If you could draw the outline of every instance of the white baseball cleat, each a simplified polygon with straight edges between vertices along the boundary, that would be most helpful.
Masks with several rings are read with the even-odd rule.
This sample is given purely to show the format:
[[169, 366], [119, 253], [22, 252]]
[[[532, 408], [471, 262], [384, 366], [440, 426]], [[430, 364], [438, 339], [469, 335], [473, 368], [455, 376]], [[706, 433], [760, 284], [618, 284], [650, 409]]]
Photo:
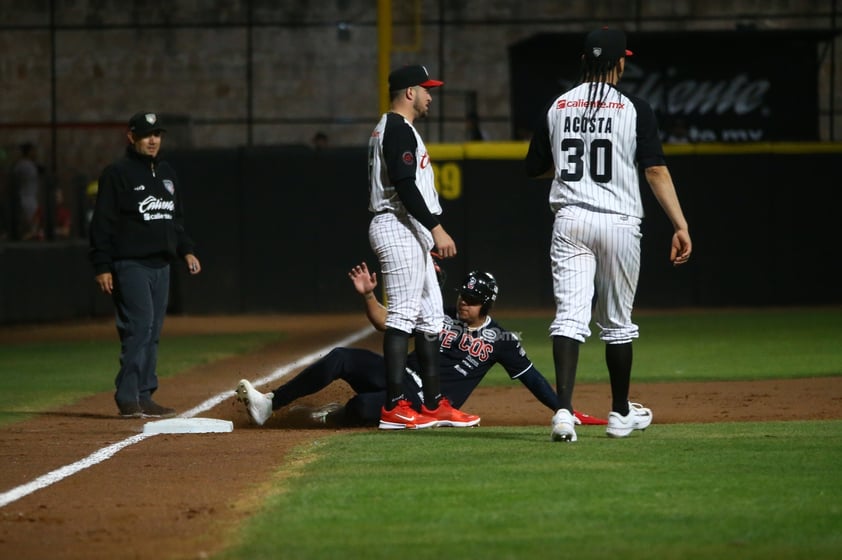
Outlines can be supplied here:
[[250, 418], [255, 425], [262, 426], [271, 416], [273, 411], [272, 404], [273, 393], [259, 393], [248, 380], [242, 379], [238, 384], [236, 391], [237, 399], [245, 405]]
[[651, 424], [653, 416], [650, 408], [644, 408], [641, 404], [629, 402], [629, 412], [625, 417], [614, 411], [609, 413], [606, 433], [609, 437], [620, 438], [628, 436], [635, 430], [644, 430]]
[[575, 422], [573, 414], [569, 411], [565, 409], [559, 409], [552, 418], [552, 428], [551, 437], [552, 441], [559, 441], [571, 443], [577, 441], [577, 437], [574, 426]]

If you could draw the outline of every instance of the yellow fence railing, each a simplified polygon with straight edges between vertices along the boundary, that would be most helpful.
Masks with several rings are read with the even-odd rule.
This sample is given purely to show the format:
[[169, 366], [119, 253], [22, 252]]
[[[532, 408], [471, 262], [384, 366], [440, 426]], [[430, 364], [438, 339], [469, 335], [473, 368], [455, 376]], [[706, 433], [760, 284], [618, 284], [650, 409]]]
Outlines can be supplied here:
[[[710, 143], [664, 144], [665, 155], [698, 155], [775, 154], [807, 154], [842, 153], [842, 142], [759, 142], [755, 143]], [[444, 161], [444, 160], [523, 159], [527, 153], [528, 141], [512, 141], [510, 142], [479, 142], [426, 144], [433, 160]]]

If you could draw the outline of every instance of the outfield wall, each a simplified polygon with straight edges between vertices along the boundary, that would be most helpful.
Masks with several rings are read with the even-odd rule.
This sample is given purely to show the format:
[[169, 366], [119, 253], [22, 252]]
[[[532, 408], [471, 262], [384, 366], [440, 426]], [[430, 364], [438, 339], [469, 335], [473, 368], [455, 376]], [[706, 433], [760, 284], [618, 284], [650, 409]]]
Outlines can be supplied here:
[[[316, 152], [307, 147], [196, 150], [165, 153], [183, 181], [188, 227], [196, 242], [204, 273], [192, 278], [179, 267], [173, 277], [171, 312], [192, 313], [330, 312], [359, 309], [345, 273], [360, 260], [376, 263], [367, 241], [367, 162], [364, 148], [330, 149]], [[671, 229], [649, 189], [644, 187], [643, 259], [637, 307], [839, 304], [842, 300], [837, 289], [838, 245], [842, 239], [836, 192], [842, 181], [842, 144], [667, 145], [668, 162], [693, 234], [695, 249], [690, 263], [675, 270], [667, 260]], [[486, 269], [497, 275], [501, 288], [500, 307], [553, 307], [547, 248], [553, 219], [547, 204], [548, 181], [529, 180], [523, 173], [524, 142], [430, 146], [444, 209], [443, 223], [457, 242], [459, 257], [446, 262], [446, 290], [457, 286], [459, 278], [472, 268]], [[0, 324], [50, 321], [112, 313], [109, 300], [95, 290], [84, 239], [64, 242], [0, 244]]]

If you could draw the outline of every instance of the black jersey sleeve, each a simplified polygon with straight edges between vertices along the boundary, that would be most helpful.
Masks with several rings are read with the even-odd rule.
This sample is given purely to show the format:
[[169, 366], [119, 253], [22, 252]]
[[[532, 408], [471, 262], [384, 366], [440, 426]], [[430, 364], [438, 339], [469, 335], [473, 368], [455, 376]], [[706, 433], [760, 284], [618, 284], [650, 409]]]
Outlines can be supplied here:
[[417, 219], [421, 224], [429, 230], [431, 230], [440, 223], [437, 218], [431, 213], [415, 183], [414, 178], [405, 178], [395, 183], [395, 189], [399, 197], [410, 215]]
[[528, 177], [539, 177], [554, 167], [547, 114], [549, 110], [549, 106], [547, 106], [537, 124], [530, 141], [525, 161], [526, 172]]
[[383, 156], [390, 183], [394, 185], [407, 178], [415, 180], [417, 166], [416, 155], [418, 146], [416, 138], [411, 128], [400, 115], [389, 113], [383, 135], [382, 143], [383, 147]]
[[628, 96], [635, 108], [637, 115], [636, 131], [637, 139], [637, 153], [636, 157], [639, 168], [644, 169], [654, 166], [665, 165], [665, 159], [658, 129], [658, 125], [656, 116], [650, 105], [645, 100], [632, 96]]
[[439, 224], [438, 219], [431, 213], [418, 189], [415, 181], [418, 162], [416, 160], [418, 144], [414, 133], [400, 115], [389, 113], [383, 139], [383, 152], [390, 182], [394, 186], [398, 196], [409, 213], [430, 231]]

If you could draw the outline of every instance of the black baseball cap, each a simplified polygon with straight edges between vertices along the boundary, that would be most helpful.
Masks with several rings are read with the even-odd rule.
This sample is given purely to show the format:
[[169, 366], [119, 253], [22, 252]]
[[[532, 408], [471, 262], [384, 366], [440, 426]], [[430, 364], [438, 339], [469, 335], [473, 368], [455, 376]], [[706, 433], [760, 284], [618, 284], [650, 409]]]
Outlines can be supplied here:
[[164, 132], [167, 130], [162, 125], [158, 115], [155, 112], [145, 111], [134, 114], [130, 119], [128, 123], [129, 130], [137, 136], [142, 137], [149, 135], [155, 132]]
[[427, 88], [439, 87], [443, 85], [442, 81], [430, 79], [427, 69], [421, 65], [410, 65], [392, 71], [389, 76], [389, 91], [395, 91], [418, 85]]
[[633, 55], [632, 51], [626, 49], [626, 36], [623, 31], [616, 29], [609, 29], [604, 27], [599, 29], [591, 31], [587, 36], [585, 40], [583, 54], [588, 58], [594, 60], [616, 60], [623, 57]]

